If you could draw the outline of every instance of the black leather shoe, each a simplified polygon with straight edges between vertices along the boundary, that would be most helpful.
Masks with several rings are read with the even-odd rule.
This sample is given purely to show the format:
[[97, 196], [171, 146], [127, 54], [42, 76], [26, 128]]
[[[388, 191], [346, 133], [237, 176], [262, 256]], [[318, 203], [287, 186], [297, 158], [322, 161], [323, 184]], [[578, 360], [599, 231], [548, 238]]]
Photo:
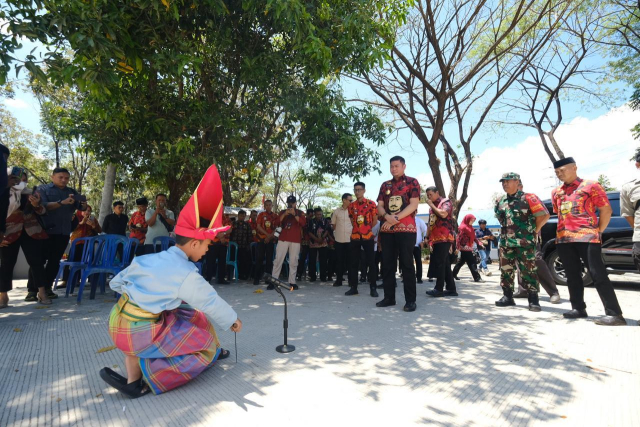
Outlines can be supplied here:
[[454, 290], [446, 290], [442, 292], [445, 297], [454, 296], [458, 296], [458, 293]]
[[260, 284], [259, 281], [254, 281], [253, 284], [255, 286], [259, 285]]
[[360, 283], [362, 283], [366, 282], [367, 278], [366, 280], [366, 277], [361, 277], [360, 279]]
[[315, 282], [316, 280], [316, 278], [311, 278], [310, 277], [309, 282]]
[[301, 276], [296, 276], [296, 280], [302, 280]]
[[539, 297], [537, 293], [533, 293], [528, 295], [529, 309], [529, 311], [535, 312], [539, 312], [541, 311], [541, 307], [539, 304]]
[[293, 290], [298, 290], [299, 288], [297, 284], [289, 284]]
[[418, 285], [419, 284], [422, 284], [424, 282], [422, 281], [424, 280], [421, 279], [417, 280]]
[[413, 303], [406, 303], [403, 309], [406, 312], [411, 312], [415, 311], [417, 307], [415, 302], [411, 302]]
[[350, 289], [346, 292], [345, 293], [346, 296], [358, 295], [358, 291], [356, 287], [350, 287]]
[[613, 316], [609, 315], [606, 315], [596, 320], [595, 322], [597, 325], [612, 326], [626, 326], [626, 321], [623, 317], [622, 315], [617, 315]]
[[384, 298], [384, 299], [376, 303], [377, 308], [378, 307], [382, 307], [395, 306], [396, 304], [397, 303], [393, 300], [389, 300], [391, 299]]
[[432, 283], [434, 281], [432, 280], [434, 279], [430, 278], [429, 277], [428, 282]]
[[435, 289], [431, 289], [433, 290], [426, 291], [426, 293], [428, 296], [435, 297], [444, 297], [445, 295], [443, 291], [439, 291]]
[[384, 286], [382, 283], [381, 285], [377, 285], [377, 289], [383, 289], [384, 287]]
[[377, 297], [379, 296], [375, 286], [371, 286], [370, 289], [370, 296], [373, 297]]
[[266, 289], [269, 290], [273, 290], [275, 289], [274, 285], [270, 284], [269, 284]]
[[458, 281], [462, 280], [458, 277], [456, 276], [453, 276], [453, 279]]
[[571, 311], [563, 313], [563, 317], [569, 319], [585, 318], [588, 317], [586, 310], [582, 309], [583, 310], [572, 309]]
[[515, 302], [512, 297], [509, 297], [505, 295], [499, 300], [495, 302], [495, 305], [499, 307], [516, 306]]
[[333, 286], [336, 287], [341, 287], [343, 284], [341, 282], [337, 282], [337, 281], [333, 283]]
[[37, 301], [37, 293], [35, 292], [28, 292], [24, 300], [24, 301], [29, 302], [33, 302]]

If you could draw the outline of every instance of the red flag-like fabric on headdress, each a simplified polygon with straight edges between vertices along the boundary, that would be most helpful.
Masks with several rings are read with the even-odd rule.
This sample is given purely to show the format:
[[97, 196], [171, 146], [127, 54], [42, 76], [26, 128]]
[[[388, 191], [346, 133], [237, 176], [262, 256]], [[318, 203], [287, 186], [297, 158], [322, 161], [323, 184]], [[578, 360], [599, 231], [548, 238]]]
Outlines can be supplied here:
[[[211, 165], [207, 171], [191, 197], [181, 212], [174, 230], [177, 235], [193, 238], [199, 240], [214, 239], [217, 234], [228, 230], [230, 226], [223, 226], [223, 216], [224, 212], [222, 187], [218, 171], [215, 165]], [[200, 218], [207, 219], [209, 222], [201, 224]]]

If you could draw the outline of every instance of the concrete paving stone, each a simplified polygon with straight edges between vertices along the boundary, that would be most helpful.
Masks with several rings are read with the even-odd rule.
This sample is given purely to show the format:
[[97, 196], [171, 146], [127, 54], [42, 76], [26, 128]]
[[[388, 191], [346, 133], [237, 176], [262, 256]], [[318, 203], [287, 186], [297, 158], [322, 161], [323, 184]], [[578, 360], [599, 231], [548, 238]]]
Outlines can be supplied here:
[[[107, 386], [97, 373], [105, 365], [124, 374], [124, 359], [118, 349], [97, 353], [99, 349], [113, 345], [107, 332], [108, 314], [115, 301], [110, 292], [76, 306], [74, 298], [59, 298], [48, 308], [24, 302], [26, 281], [15, 281], [9, 309], [0, 310], [0, 426], [112, 426], [168, 425], [175, 426], [222, 425], [246, 426], [265, 425], [344, 426], [348, 425], [519, 426], [640, 426], [640, 406], [637, 397], [640, 390], [640, 328], [636, 323], [640, 315], [640, 276], [612, 276], [628, 327], [605, 328], [593, 323], [604, 312], [594, 287], [585, 290], [590, 318], [573, 321], [562, 318], [562, 313], [570, 309], [567, 287], [561, 287], [562, 304], [550, 304], [546, 295], [541, 299], [542, 313], [528, 312], [526, 300], [517, 300], [518, 307], [500, 308], [493, 304], [500, 296], [498, 268], [493, 264], [485, 283], [473, 283], [466, 267], [460, 272], [459, 298], [430, 298], [424, 294], [434, 283], [418, 284], [418, 309], [413, 313], [402, 312], [404, 300], [401, 283], [396, 291], [397, 306], [381, 309], [374, 307], [379, 298], [371, 298], [363, 285], [359, 296], [344, 297], [345, 286], [336, 289], [329, 284], [301, 282], [299, 291], [286, 294], [289, 304], [289, 341], [297, 350], [285, 356], [274, 351], [282, 341], [283, 302], [276, 292], [253, 293], [258, 288], [247, 282], [216, 287], [221, 296], [234, 306], [245, 326], [238, 337], [238, 364], [234, 354], [183, 387], [162, 395], [130, 400]], [[217, 331], [224, 347], [234, 352], [233, 332]]]

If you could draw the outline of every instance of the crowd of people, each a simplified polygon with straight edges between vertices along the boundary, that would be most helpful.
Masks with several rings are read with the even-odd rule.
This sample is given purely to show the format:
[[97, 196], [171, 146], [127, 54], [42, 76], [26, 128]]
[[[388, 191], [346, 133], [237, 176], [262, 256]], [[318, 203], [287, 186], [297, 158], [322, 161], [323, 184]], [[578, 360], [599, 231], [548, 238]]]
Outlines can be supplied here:
[[[520, 175], [510, 171], [499, 178], [505, 194], [495, 201], [494, 212], [501, 227], [498, 240], [481, 219], [475, 230], [475, 215], [467, 214], [458, 225], [453, 216], [453, 203], [432, 186], [425, 190], [430, 211], [427, 225], [416, 214], [422, 190], [417, 180], [405, 175], [406, 161], [398, 155], [390, 159], [391, 178], [381, 185], [375, 200], [366, 198], [366, 183], [356, 181], [353, 194], [342, 194], [342, 205], [328, 216], [319, 208], [301, 211], [294, 196], [287, 197], [287, 208], [275, 213], [271, 200], [265, 200], [263, 212], [241, 210], [233, 220], [223, 213], [220, 177], [212, 165], [178, 218], [167, 207], [167, 195], [157, 194], [153, 210], [144, 196], [136, 201], [137, 211], [129, 218], [124, 212], [123, 202], [113, 202], [113, 211], [99, 224], [84, 196], [68, 186], [70, 175], [66, 169], [54, 168], [50, 184], [29, 188], [27, 173], [19, 167], [7, 168], [6, 182], [0, 178], [0, 187], [6, 189], [0, 198], [0, 308], [7, 308], [14, 267], [21, 248], [30, 267], [27, 300], [49, 305], [57, 295], [51, 290], [69, 241], [102, 233], [128, 235], [141, 243], [132, 264], [111, 280], [110, 287], [121, 295], [110, 317], [110, 332], [116, 346], [126, 354], [127, 379], [107, 368], [100, 371], [103, 380], [133, 398], [150, 392], [161, 393], [183, 384], [220, 359], [230, 356], [229, 351], [221, 348], [211, 321], [239, 333], [243, 323], [210, 284], [215, 274], [217, 284], [228, 284], [227, 251], [231, 250], [237, 263], [237, 278], [259, 285], [265, 272], [279, 278], [283, 272], [292, 290], [298, 289], [296, 282], [306, 276], [309, 282], [332, 282], [336, 288], [348, 284], [345, 296], [358, 295], [360, 283], [368, 283], [370, 297], [379, 297], [377, 289], [383, 289], [383, 298], [376, 303], [377, 307], [396, 306], [397, 272], [401, 272], [406, 312], [416, 311], [416, 283], [422, 283], [422, 250], [428, 246], [430, 258], [428, 277], [436, 283], [426, 294], [433, 298], [458, 296], [457, 282], [460, 269], [466, 264], [475, 282], [483, 282], [481, 275], [492, 275], [487, 266], [492, 245], [498, 243], [502, 297], [494, 304], [499, 307], [516, 306], [514, 298], [527, 297], [529, 311], [540, 312], [539, 292], [541, 284], [554, 304], [560, 302], [560, 295], [541, 253], [540, 231], [551, 215], [536, 194], [524, 192]], [[601, 237], [613, 212], [602, 185], [578, 177], [576, 162], [570, 157], [554, 162], [555, 174], [563, 184], [552, 191], [551, 203], [558, 218], [556, 247], [566, 272], [571, 310], [562, 314], [567, 320], [587, 317], [581, 266], [586, 265], [604, 307], [604, 315], [594, 323], [611, 326], [627, 324], [601, 257]], [[621, 211], [634, 229], [634, 257], [640, 269], [640, 179], [625, 185], [621, 194]], [[154, 238], [173, 235], [176, 246], [155, 255]], [[169, 353], [187, 351], [179, 361], [189, 361], [188, 376]], [[0, 144], [0, 167], [7, 164], [10, 151]], [[187, 340], [162, 340], [166, 335], [191, 337]], [[132, 330], [132, 324], [148, 323], [150, 327]], [[204, 263], [200, 273], [194, 262]], [[635, 161], [640, 170], [640, 154]], [[516, 276], [520, 290], [515, 292]]]

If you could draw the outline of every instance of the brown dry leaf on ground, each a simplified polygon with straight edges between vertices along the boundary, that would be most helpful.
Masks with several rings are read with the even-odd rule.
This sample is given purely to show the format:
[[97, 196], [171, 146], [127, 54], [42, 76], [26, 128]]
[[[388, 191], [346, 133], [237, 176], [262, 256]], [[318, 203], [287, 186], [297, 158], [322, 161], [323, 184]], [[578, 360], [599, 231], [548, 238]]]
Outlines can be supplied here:
[[59, 402], [63, 400], [62, 398], [58, 398], [57, 397], [56, 402]]
[[37, 305], [39, 306], [35, 306], [34, 309], [42, 310], [43, 309], [49, 309], [50, 307], [51, 306]]
[[96, 351], [97, 354], [107, 352], [113, 350], [117, 348], [116, 346], [110, 346], [106, 347], [103, 347]]
[[96, 397], [102, 397], [102, 393], [100, 393], [95, 396]]
[[116, 365], [111, 366], [115, 369], [120, 367], [119, 366], [119, 365], [116, 364]]
[[254, 293], [260, 294], [264, 292], [262, 289], [257, 289], [259, 290], [255, 290]]
[[13, 331], [16, 332], [22, 332], [22, 329], [20, 328], [14, 328]]

